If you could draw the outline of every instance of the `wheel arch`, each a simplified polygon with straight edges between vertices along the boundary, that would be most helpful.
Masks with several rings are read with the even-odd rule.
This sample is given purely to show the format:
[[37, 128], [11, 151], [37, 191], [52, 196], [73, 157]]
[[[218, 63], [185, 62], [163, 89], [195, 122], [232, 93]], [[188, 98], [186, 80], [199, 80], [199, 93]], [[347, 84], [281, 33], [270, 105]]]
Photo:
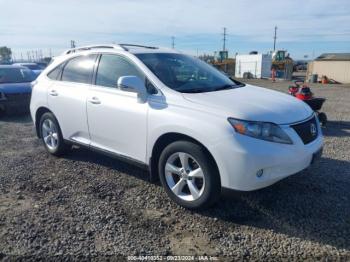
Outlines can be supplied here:
[[38, 138], [41, 138], [41, 134], [39, 124], [40, 126], [40, 119], [42, 115], [48, 112], [53, 113], [46, 107], [39, 107], [36, 112], [35, 115], [35, 125], [36, 133]]
[[217, 164], [213, 155], [205, 145], [196, 139], [188, 135], [180, 133], [174, 132], [171, 132], [160, 135], [153, 145], [151, 156], [149, 160], [150, 177], [151, 181], [156, 181], [159, 179], [158, 168], [158, 160], [161, 153], [167, 145], [176, 141], [180, 141], [180, 140], [192, 142], [201, 146], [205, 151], [208, 156], [212, 162], [212, 163], [219, 173], [219, 169]]

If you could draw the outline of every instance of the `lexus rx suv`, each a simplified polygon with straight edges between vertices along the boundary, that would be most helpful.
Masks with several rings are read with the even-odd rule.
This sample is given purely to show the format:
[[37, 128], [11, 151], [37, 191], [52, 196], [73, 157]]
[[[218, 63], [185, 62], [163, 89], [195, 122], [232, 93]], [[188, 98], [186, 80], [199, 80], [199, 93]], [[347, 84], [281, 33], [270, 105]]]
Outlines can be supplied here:
[[47, 151], [56, 156], [62, 155], [73, 144], [88, 147], [112, 155], [148, 168], [151, 180], [159, 179], [169, 197], [181, 206], [191, 209], [205, 208], [216, 202], [224, 189], [250, 191], [265, 187], [306, 168], [322, 154], [323, 138], [318, 120], [311, 108], [304, 103], [291, 96], [267, 89], [241, 83], [228, 77], [213, 67], [198, 59], [170, 49], [125, 44], [115, 45], [88, 46], [68, 50], [58, 57], [44, 70], [33, 84], [30, 108], [38, 137], [41, 138]]

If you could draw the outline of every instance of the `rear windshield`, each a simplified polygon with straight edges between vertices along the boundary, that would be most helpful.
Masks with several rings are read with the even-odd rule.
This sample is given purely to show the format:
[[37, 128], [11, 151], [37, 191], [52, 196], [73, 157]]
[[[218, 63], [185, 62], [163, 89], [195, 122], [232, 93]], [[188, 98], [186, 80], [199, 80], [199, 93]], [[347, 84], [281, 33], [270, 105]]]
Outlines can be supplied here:
[[0, 68], [0, 84], [3, 83], [14, 83], [31, 82], [35, 80], [36, 76], [34, 72], [29, 69], [25, 68]]

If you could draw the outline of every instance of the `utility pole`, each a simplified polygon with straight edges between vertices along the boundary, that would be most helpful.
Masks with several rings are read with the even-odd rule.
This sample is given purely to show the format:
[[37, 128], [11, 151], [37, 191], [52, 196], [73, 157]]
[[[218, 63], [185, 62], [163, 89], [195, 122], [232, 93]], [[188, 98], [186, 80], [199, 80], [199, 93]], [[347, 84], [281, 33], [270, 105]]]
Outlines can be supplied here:
[[175, 49], [175, 37], [173, 36], [171, 37], [172, 43], [172, 49]]
[[75, 41], [73, 40], [71, 40], [71, 48], [75, 48], [76, 46]]
[[277, 32], [277, 26], [275, 26], [274, 31], [274, 45], [273, 49], [275, 52], [276, 46]]
[[223, 30], [223, 51], [226, 51], [226, 39], [227, 41], [226, 36], [227, 36], [226, 31], [226, 27], [224, 27]]

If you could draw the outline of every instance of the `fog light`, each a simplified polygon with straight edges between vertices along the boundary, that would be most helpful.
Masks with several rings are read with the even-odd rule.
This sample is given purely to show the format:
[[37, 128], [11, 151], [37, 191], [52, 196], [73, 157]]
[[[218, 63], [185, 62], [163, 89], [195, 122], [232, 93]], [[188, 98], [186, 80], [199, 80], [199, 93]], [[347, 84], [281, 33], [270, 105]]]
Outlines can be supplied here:
[[260, 178], [263, 174], [263, 169], [261, 169], [257, 171], [256, 176]]

